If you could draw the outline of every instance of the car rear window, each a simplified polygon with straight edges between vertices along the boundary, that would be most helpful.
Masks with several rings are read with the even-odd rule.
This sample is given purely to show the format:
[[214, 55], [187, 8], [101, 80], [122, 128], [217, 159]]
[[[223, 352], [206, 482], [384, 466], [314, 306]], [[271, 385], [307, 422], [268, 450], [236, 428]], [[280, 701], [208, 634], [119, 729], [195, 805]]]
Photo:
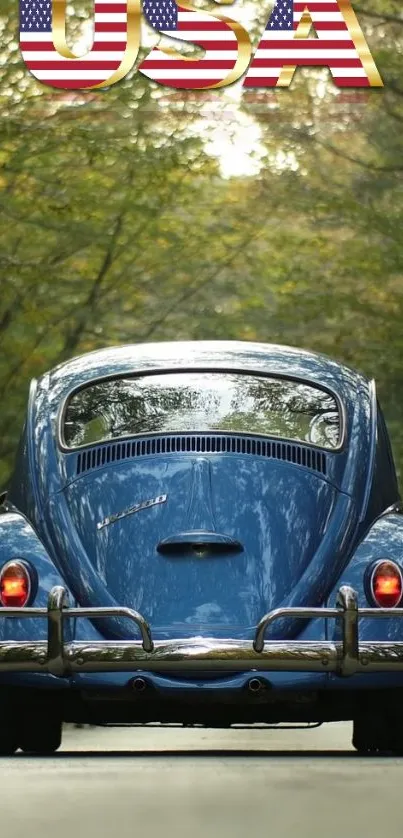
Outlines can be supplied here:
[[71, 396], [64, 412], [62, 442], [70, 449], [93, 443], [137, 435], [179, 432], [225, 431], [272, 436], [310, 443], [328, 449], [336, 449], [340, 443], [340, 412], [335, 398], [323, 390], [310, 384], [283, 379], [236, 373], [194, 371], [190, 372], [167, 373], [115, 379], [92, 383]]

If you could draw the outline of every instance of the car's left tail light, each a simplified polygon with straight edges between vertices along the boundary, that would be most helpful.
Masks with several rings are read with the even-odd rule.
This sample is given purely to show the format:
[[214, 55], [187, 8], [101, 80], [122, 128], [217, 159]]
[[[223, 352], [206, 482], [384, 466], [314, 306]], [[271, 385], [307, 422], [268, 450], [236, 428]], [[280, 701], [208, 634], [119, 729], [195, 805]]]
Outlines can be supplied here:
[[0, 569], [0, 604], [4, 607], [25, 607], [30, 600], [32, 588], [32, 581], [29, 569], [24, 562], [18, 560], [14, 560], [9, 562]]

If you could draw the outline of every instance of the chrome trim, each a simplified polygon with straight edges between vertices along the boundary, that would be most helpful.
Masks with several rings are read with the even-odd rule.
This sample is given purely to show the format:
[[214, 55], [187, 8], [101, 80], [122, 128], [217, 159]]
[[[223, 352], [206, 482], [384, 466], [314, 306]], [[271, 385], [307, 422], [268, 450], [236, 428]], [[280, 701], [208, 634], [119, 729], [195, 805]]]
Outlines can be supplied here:
[[154, 498], [144, 501], [138, 503], [117, 513], [112, 513], [106, 517], [101, 521], [97, 523], [97, 531], [101, 530], [107, 526], [116, 522], [126, 517], [134, 514], [138, 512], [166, 502], [167, 498], [167, 494], [163, 494]]
[[342, 586], [339, 590], [337, 597], [336, 604], [340, 610], [342, 615], [339, 619], [341, 623], [343, 652], [340, 670], [341, 675], [347, 676], [356, 673], [359, 660], [359, 643], [358, 620], [359, 613], [358, 606], [358, 597], [356, 592], [349, 586]]
[[377, 446], [378, 405], [377, 400], [376, 383], [373, 378], [368, 384], [370, 403], [370, 432], [371, 436], [370, 445], [370, 451], [368, 459], [368, 466], [366, 478], [366, 482], [359, 523], [364, 521], [368, 509], [373, 481], [374, 472], [376, 460]]
[[[28, 642], [8, 641], [0, 642], [0, 672], [45, 672], [63, 678], [76, 672], [147, 671], [240, 671], [276, 671], [333, 672], [343, 677], [363, 672], [388, 672], [403, 671], [403, 642], [359, 642], [359, 618], [403, 618], [403, 608], [358, 608], [357, 593], [349, 586], [340, 587], [335, 608], [280, 608], [266, 614], [259, 623], [253, 641], [199, 637], [153, 642], [150, 627], [142, 615], [128, 608], [69, 608], [66, 590], [58, 585], [50, 591], [47, 608], [0, 608], [0, 618], [22, 619], [39, 618], [47, 620], [47, 640]], [[120, 617], [133, 621], [141, 632], [141, 641], [117, 641], [75, 642], [66, 641], [63, 632], [65, 620], [83, 618], [95, 619], [110, 617]], [[291, 617], [305, 619], [319, 618], [336, 620], [342, 638], [329, 641], [265, 641], [266, 629], [277, 620]]]
[[378, 516], [377, 521], [386, 516], [392, 514], [403, 514], [403, 504], [402, 500], [398, 500], [386, 509]]
[[32, 488], [32, 504], [33, 508], [38, 510], [42, 508], [41, 498], [41, 494], [39, 486], [39, 470], [36, 466], [37, 437], [36, 428], [36, 400], [38, 392], [38, 379], [33, 378], [30, 383], [29, 390], [25, 436], [27, 448], [27, 462], [29, 478]]
[[56, 586], [51, 591], [48, 598], [47, 621], [48, 638], [47, 657], [49, 667], [53, 674], [62, 676], [65, 668], [64, 661], [64, 629], [63, 610], [68, 608], [68, 596], [66, 590], [60, 586]]
[[307, 619], [318, 618], [339, 618], [340, 614], [339, 609], [325, 609], [320, 607], [316, 608], [293, 608], [281, 608], [273, 610], [264, 616], [260, 621], [257, 627], [253, 647], [256, 653], [262, 653], [264, 649], [265, 637], [266, 628], [277, 619], [288, 617]]

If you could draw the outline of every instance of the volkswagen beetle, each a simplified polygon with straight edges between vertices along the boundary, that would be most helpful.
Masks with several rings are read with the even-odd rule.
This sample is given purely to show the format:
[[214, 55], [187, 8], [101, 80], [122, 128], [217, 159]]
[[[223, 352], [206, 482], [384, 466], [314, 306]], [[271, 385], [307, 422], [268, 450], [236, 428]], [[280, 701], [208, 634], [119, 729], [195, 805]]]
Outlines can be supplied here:
[[63, 722], [102, 724], [159, 722], [224, 728], [236, 723], [303, 724], [353, 719], [353, 744], [361, 753], [403, 751], [403, 517], [389, 439], [372, 380], [326, 357], [294, 348], [241, 342], [179, 342], [106, 348], [66, 362], [31, 384], [26, 418], [14, 471], [0, 516], [0, 751], [46, 753], [59, 748]]

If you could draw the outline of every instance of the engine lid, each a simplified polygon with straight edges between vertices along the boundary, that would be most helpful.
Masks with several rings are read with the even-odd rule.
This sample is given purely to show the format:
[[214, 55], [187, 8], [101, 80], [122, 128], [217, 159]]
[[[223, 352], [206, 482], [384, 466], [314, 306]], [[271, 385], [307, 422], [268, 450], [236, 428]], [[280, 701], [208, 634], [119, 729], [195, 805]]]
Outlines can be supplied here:
[[[53, 500], [52, 522], [65, 560], [64, 571], [78, 591], [78, 598], [87, 604], [108, 605], [113, 601], [140, 611], [150, 623], [156, 637], [192, 636], [198, 634], [224, 636], [249, 636], [263, 614], [298, 595], [300, 605], [311, 604], [325, 594], [322, 574], [316, 570], [315, 558], [321, 553], [332, 578], [332, 565], [340, 565], [331, 531], [331, 520], [336, 519], [337, 541], [345, 540], [346, 503], [350, 510], [350, 500], [343, 496], [319, 474], [293, 464], [250, 457], [223, 455], [198, 456], [184, 455], [115, 464], [82, 476], [63, 491], [65, 502]], [[85, 575], [72, 546], [75, 538], [85, 554], [87, 569]], [[74, 539], [66, 537], [67, 520], [62, 526], [62, 506], [75, 532]]]

